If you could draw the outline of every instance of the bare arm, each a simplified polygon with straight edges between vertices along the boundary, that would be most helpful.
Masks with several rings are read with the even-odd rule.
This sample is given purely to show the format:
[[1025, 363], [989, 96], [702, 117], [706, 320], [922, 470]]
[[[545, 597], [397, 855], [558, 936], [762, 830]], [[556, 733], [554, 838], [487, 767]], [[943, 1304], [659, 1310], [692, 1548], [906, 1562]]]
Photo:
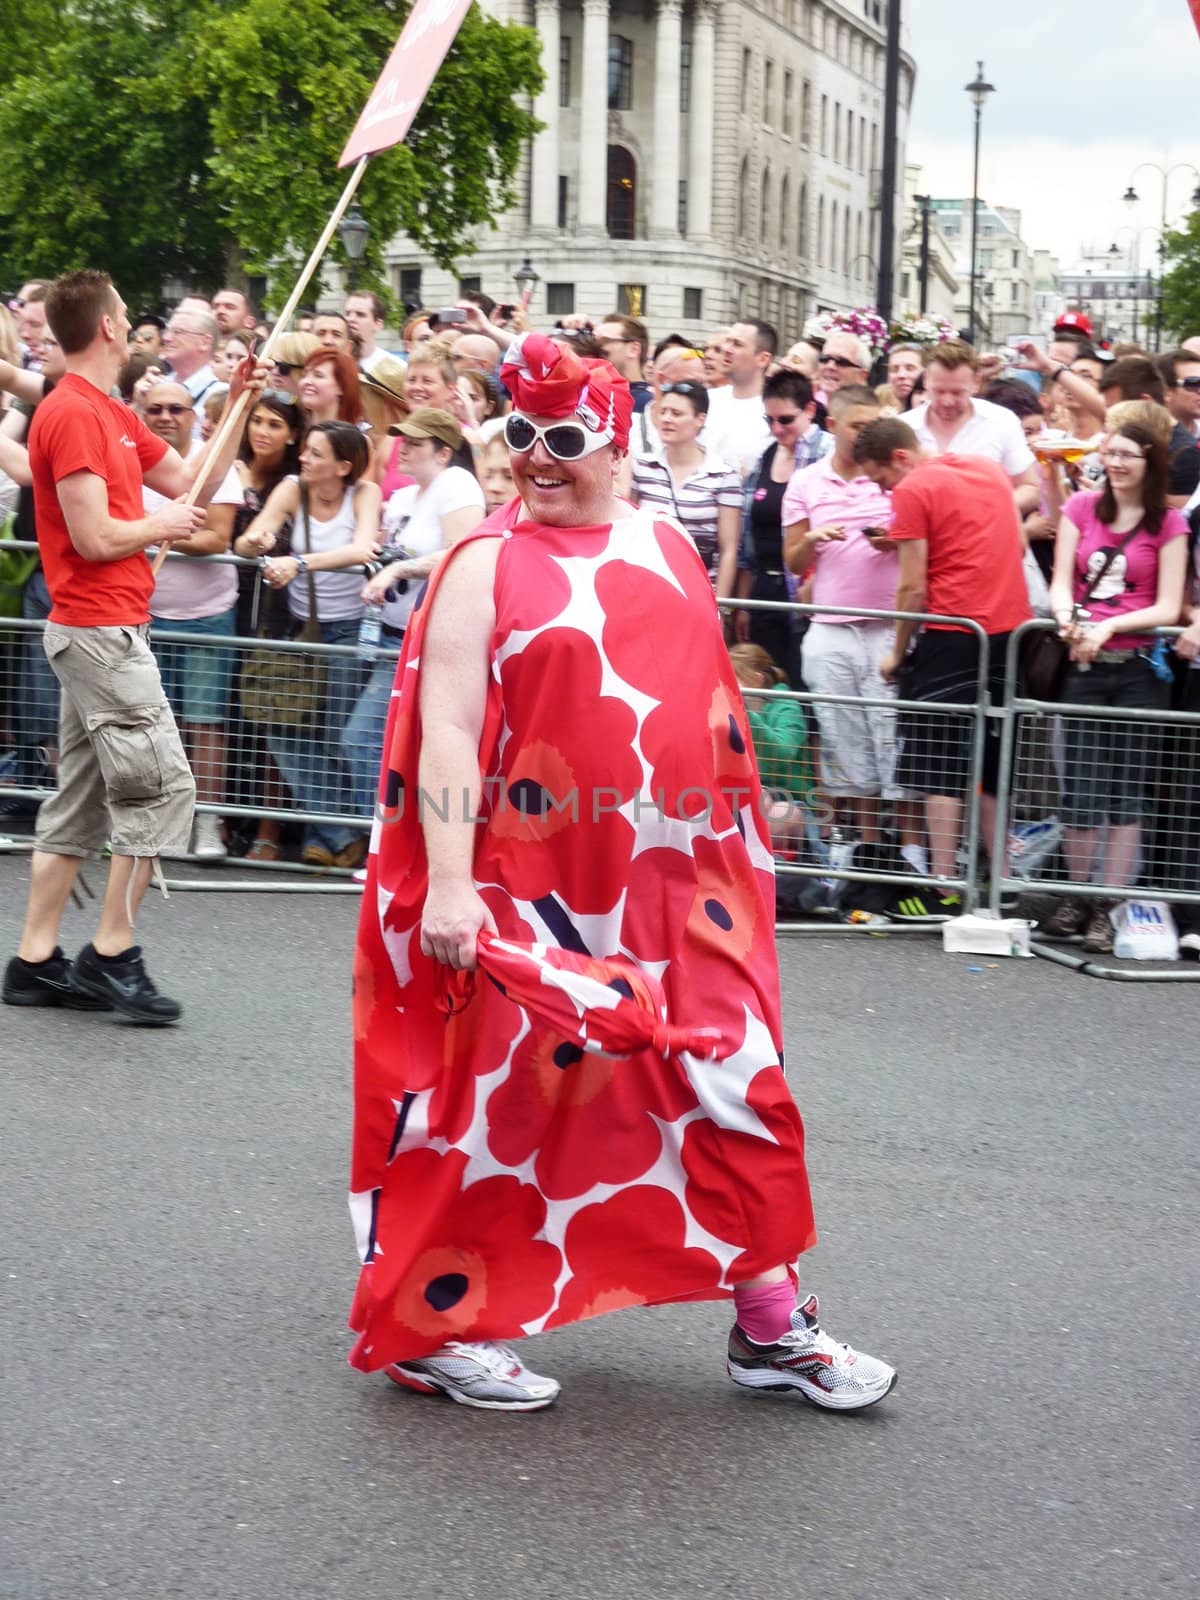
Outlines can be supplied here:
[[[306, 567], [313, 572], [340, 570], [369, 563], [377, 549], [382, 505], [381, 491], [378, 484], [371, 480], [360, 480], [355, 487], [355, 534], [348, 543], [325, 551], [303, 552]], [[266, 581], [274, 587], [284, 587], [295, 579], [300, 570], [296, 555], [271, 558], [264, 570]], [[245, 537], [254, 529], [252, 524]]]
[[1061, 629], [1069, 626], [1074, 609], [1075, 573], [1075, 560], [1080, 534], [1078, 527], [1070, 518], [1061, 515], [1055, 542], [1054, 564], [1049, 589], [1051, 612]]
[[1040, 476], [1035, 463], [1023, 471], [1012, 476], [1015, 503], [1021, 518], [1038, 509], [1040, 497]]
[[206, 512], [204, 524], [199, 531], [188, 539], [176, 541], [171, 548], [175, 552], [191, 556], [223, 555], [229, 551], [236, 508], [233, 504], [224, 503], [219, 505], [209, 505]]
[[436, 592], [422, 647], [420, 701], [422, 732], [418, 777], [429, 885], [422, 916], [421, 951], [446, 965], [469, 970], [475, 966], [475, 940], [481, 929], [496, 926], [471, 878], [481, 783], [479, 754], [490, 676], [490, 639], [495, 626], [493, 587], [499, 541], [481, 540], [464, 550], [450, 566]]
[[247, 558], [261, 556], [273, 549], [278, 535], [288, 517], [295, 515], [299, 505], [298, 485], [293, 481], [285, 481], [278, 484], [268, 497], [267, 502], [235, 542], [234, 550], [237, 555]]
[[812, 530], [807, 518], [786, 527], [784, 531], [784, 563], [796, 576], [801, 576], [808, 570], [820, 548], [824, 543], [845, 541], [846, 535], [844, 528], [833, 525]]
[[45, 391], [45, 379], [42, 374], [30, 372], [7, 361], [0, 361], [0, 389], [4, 389], [28, 404], [35, 405], [43, 398]]
[[715, 592], [718, 599], [732, 598], [737, 572], [737, 559], [742, 509], [736, 506], [718, 506], [718, 550]]
[[1144, 632], [1152, 628], [1173, 626], [1178, 623], [1183, 608], [1187, 558], [1187, 539], [1181, 535], [1160, 549], [1155, 603], [1149, 606], [1087, 626], [1072, 642], [1072, 659], [1088, 661], [1116, 635]]
[[151, 545], [188, 536], [202, 525], [204, 512], [198, 507], [188, 507], [172, 500], [150, 516], [134, 521], [119, 521], [109, 514], [106, 481], [96, 474], [81, 470], [59, 480], [56, 486], [71, 542], [84, 559], [99, 562], [117, 561], [137, 553]]
[[0, 432], [0, 471], [4, 472], [20, 486], [29, 487], [32, 483], [27, 450], [24, 446]]
[[466, 507], [442, 516], [443, 548], [426, 554], [400, 560], [389, 564], [373, 575], [364, 587], [362, 599], [367, 603], [381, 605], [385, 602], [387, 591], [397, 580], [421, 581], [430, 575], [442, 560], [446, 550], [475, 529], [484, 518], [484, 509], [477, 507]]
[[[928, 547], [925, 539], [906, 539], [898, 541], [899, 567], [896, 607], [898, 611], [923, 612], [926, 604]], [[880, 672], [885, 681], [894, 681], [912, 638], [920, 625], [912, 621], [897, 621], [893, 650], [880, 666]]]

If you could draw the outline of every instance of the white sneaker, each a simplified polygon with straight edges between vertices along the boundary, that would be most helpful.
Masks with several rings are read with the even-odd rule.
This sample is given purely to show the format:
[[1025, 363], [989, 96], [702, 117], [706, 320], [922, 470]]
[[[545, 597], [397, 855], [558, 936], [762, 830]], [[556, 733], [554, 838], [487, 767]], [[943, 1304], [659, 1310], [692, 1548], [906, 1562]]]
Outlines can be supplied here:
[[1187, 932], [1180, 935], [1178, 943], [1180, 952], [1190, 954], [1200, 958], [1200, 932]]
[[385, 1369], [387, 1376], [397, 1384], [427, 1394], [443, 1393], [460, 1404], [480, 1408], [528, 1411], [551, 1406], [561, 1391], [557, 1381], [534, 1374], [510, 1348], [491, 1342], [468, 1343], [451, 1340], [429, 1356], [393, 1364]]
[[758, 1345], [735, 1324], [729, 1339], [727, 1372], [738, 1385], [774, 1391], [797, 1388], [806, 1399], [823, 1408], [851, 1411], [874, 1405], [889, 1394], [897, 1382], [897, 1372], [885, 1363], [833, 1340], [819, 1327], [819, 1304], [815, 1294], [793, 1312], [790, 1331], [775, 1345]]
[[198, 813], [194, 820], [192, 843], [192, 854], [199, 860], [214, 860], [227, 858], [228, 849], [221, 835], [220, 820], [216, 815], [209, 813]]

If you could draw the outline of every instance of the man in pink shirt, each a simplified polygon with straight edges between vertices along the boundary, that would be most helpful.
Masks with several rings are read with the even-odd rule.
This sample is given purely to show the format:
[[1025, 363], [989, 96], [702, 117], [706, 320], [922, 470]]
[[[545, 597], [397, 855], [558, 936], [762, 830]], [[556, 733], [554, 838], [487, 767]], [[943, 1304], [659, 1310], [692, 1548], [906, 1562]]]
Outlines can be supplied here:
[[[801, 577], [812, 569], [811, 597], [813, 604], [879, 610], [894, 609], [899, 559], [886, 531], [892, 519], [889, 497], [854, 464], [854, 444], [861, 429], [878, 418], [881, 408], [871, 388], [844, 384], [829, 396], [829, 417], [835, 445], [832, 454], [795, 473], [783, 497], [784, 555], [789, 570]], [[822, 786], [830, 796], [847, 803], [863, 847], [881, 844], [881, 799], [899, 800], [903, 792], [895, 786], [895, 714], [882, 707], [816, 703], [821, 736]], [[815, 614], [803, 641], [804, 681], [813, 693], [877, 700], [893, 697], [895, 690], [880, 677], [879, 665], [893, 647], [895, 624], [888, 620], [833, 613]], [[911, 865], [924, 871], [923, 849], [906, 827], [905, 855]]]

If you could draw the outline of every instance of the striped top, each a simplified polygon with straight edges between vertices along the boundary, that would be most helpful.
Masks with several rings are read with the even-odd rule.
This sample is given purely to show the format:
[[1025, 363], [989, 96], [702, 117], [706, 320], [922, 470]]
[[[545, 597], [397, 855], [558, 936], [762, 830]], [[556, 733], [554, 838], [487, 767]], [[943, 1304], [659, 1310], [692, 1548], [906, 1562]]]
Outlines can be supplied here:
[[632, 485], [636, 503], [675, 518], [692, 538], [714, 581], [718, 562], [718, 508], [726, 506], [740, 510], [742, 505], [742, 486], [739, 472], [714, 455], [706, 454], [703, 463], [680, 485], [673, 484], [663, 452], [659, 451], [635, 458], [632, 469]]

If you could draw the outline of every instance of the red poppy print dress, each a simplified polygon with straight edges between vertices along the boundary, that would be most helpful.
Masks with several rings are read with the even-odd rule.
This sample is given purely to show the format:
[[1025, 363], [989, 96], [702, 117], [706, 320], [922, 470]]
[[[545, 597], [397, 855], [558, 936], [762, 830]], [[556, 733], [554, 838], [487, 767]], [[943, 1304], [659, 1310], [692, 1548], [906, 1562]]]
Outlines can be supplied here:
[[420, 953], [420, 921], [427, 885], [418, 782], [420, 639], [437, 591], [437, 575], [408, 629], [388, 716], [381, 789], [354, 967], [355, 1109], [350, 1205], [363, 1265], [350, 1317], [353, 1365], [366, 1371], [431, 1352], [449, 1339], [510, 1339], [625, 1306], [730, 1295], [735, 1284], [795, 1258], [815, 1242], [801, 1121], [783, 1078], [772, 862], [747, 724], [704, 565], [679, 528], [642, 511], [610, 526], [564, 529], [514, 522], [518, 501], [471, 536], [499, 538], [489, 692], [479, 756], [483, 786], [473, 876], [503, 939], [632, 961], [659, 980], [673, 1026], [720, 1031], [715, 1055], [594, 1054], [536, 1022], [480, 971], [461, 1007], [447, 1006], [446, 970]]

